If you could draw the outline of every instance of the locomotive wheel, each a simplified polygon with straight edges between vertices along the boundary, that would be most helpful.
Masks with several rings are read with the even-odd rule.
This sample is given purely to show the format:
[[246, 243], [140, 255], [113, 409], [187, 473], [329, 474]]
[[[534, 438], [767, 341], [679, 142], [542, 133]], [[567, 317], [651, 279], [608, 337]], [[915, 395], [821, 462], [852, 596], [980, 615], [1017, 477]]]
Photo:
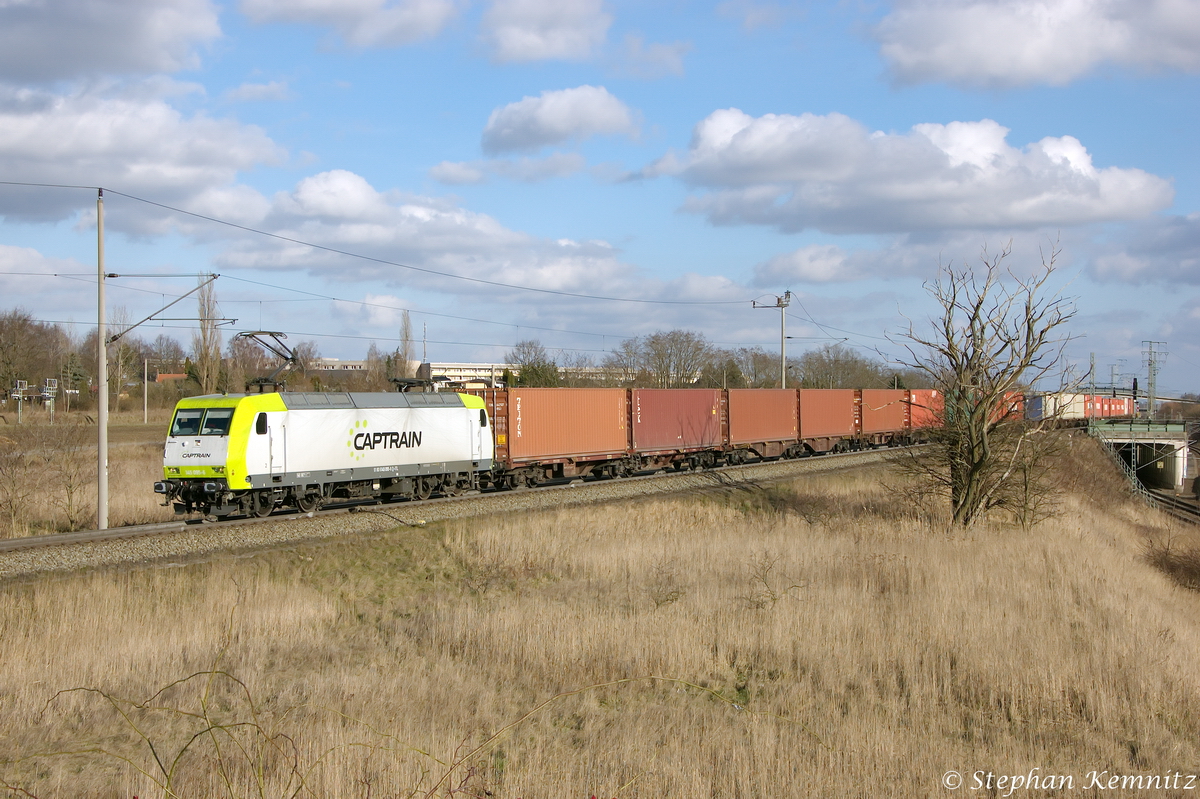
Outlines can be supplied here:
[[433, 489], [433, 479], [429, 477], [419, 477], [414, 479], [414, 488], [413, 497], [417, 500], [426, 500], [431, 496]]
[[254, 496], [253, 503], [253, 515], [260, 518], [268, 516], [274, 508], [274, 504], [269, 494], [265, 492], [263, 492]]
[[320, 502], [319, 496], [310, 494], [306, 494], [296, 498], [296, 507], [302, 512], [308, 513], [314, 511], [319, 506]]

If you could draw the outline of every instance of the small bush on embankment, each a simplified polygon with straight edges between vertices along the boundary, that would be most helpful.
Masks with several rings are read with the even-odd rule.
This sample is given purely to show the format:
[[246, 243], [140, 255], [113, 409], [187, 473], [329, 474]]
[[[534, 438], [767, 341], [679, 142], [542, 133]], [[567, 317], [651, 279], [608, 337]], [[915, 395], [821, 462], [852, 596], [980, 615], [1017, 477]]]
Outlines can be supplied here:
[[1103, 488], [1102, 461], [1079, 442], [1075, 491], [1060, 496], [1063, 515], [1028, 532], [1002, 519], [951, 534], [924, 510], [906, 506], [895, 475], [883, 470], [810, 478], [785, 488], [483, 519], [178, 568], [113, 571], [3, 587], [0, 591], [0, 638], [7, 646], [0, 678], [0, 780], [38, 797], [162, 795], [165, 781], [180, 796], [285, 796], [303, 783], [312, 795], [337, 797], [442, 796], [931, 796], [946, 771], [1077, 775], [1185, 772], [1200, 759], [1200, 598], [1166, 578], [1144, 558], [1147, 530], [1178, 535], [1158, 514]]

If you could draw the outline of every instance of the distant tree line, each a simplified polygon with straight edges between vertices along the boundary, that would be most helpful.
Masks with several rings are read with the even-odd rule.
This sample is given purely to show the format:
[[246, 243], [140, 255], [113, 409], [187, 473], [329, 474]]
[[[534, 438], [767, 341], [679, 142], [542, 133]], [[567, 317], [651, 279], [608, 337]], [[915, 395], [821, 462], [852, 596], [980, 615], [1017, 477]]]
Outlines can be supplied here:
[[[581, 386], [618, 386], [660, 388], [778, 388], [780, 384], [780, 354], [760, 347], [724, 348], [713, 345], [702, 334], [685, 330], [670, 330], [628, 339], [598, 360], [586, 354], [559, 353], [553, 356], [539, 340], [520, 341], [505, 356], [514, 371], [506, 376], [508, 385], [534, 387]], [[841, 343], [833, 343], [787, 359], [788, 386], [808, 388], [920, 388], [929, 386], [928, 376], [913, 368], [897, 368], [881, 358], [866, 356]]]

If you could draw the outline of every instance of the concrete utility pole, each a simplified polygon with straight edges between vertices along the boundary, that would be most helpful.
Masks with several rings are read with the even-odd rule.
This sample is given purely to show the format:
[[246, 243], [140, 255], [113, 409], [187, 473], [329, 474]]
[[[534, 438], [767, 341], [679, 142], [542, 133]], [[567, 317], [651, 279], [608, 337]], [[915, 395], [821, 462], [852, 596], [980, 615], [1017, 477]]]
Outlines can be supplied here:
[[1155, 344], [1165, 347], [1166, 342], [1154, 341], [1142, 341], [1146, 348], [1143, 352], [1147, 367], [1147, 406], [1148, 418], [1152, 421], [1155, 417], [1155, 408], [1157, 395], [1156, 388], [1156, 380], [1159, 369], [1160, 359], [1165, 360], [1167, 353], [1163, 350], [1155, 351]]
[[104, 223], [103, 189], [99, 189], [97, 200], [97, 260], [98, 278], [97, 367], [98, 397], [97, 417], [98, 437], [97, 478], [97, 530], [104, 530], [108, 528], [108, 387], [107, 360], [107, 335], [105, 301]]
[[790, 290], [786, 290], [784, 296], [776, 296], [776, 303], [772, 305], [760, 304], [755, 301], [752, 304], [754, 308], [779, 308], [781, 316], [781, 388], [786, 388], [786, 309], [790, 304], [791, 294]]

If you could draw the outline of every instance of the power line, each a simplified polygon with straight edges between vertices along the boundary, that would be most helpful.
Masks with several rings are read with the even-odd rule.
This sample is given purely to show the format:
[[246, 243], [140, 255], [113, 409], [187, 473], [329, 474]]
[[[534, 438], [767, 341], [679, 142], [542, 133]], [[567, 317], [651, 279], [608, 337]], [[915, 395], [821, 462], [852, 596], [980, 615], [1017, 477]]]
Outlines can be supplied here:
[[[334, 296], [288, 286], [281, 286], [222, 273], [223, 278], [274, 290], [291, 292], [305, 295], [306, 299], [263, 299], [221, 300], [223, 304], [242, 303], [335, 302], [387, 310], [406, 312], [438, 318], [553, 333], [620, 339], [617, 334], [544, 327], [521, 322], [505, 322], [404, 307]], [[49, 276], [95, 284], [96, 278], [86, 273], [0, 272], [0, 275]], [[114, 282], [113, 288], [162, 296], [178, 296], [163, 292], [122, 285]], [[193, 275], [162, 274], [121, 275], [121, 277], [168, 278]], [[746, 346], [741, 342], [711, 341], [715, 345], [736, 346]], [[610, 350], [577, 350], [572, 351], [605, 352]], [[830, 339], [841, 338], [830, 335]]]
[[696, 306], [707, 305], [728, 305], [741, 304], [751, 300], [719, 301], [680, 301], [611, 297], [524, 286], [465, 276], [411, 265], [318, 244], [197, 213], [105, 187], [94, 187], [64, 184], [51, 184], [9, 181], [0, 181], [0, 185], [103, 190], [112, 194], [188, 216], [273, 239], [299, 245], [342, 256], [452, 279], [500, 288], [592, 300], [649, 304]]
[[[366, 341], [399, 342], [404, 340], [398, 337], [376, 336], [367, 336], [343, 334], [318, 333], [294, 331], [278, 331], [286, 334], [301, 337], [342, 339]], [[459, 346], [470, 346], [496, 348], [511, 348], [513, 344], [460, 341], [438, 340], [430, 339], [428, 343]], [[30, 321], [42, 324], [57, 324], [77, 326], [85, 325], [94, 327], [94, 323], [68, 320], [31, 319]], [[610, 350], [562, 347], [551, 348], [558, 351], [606, 353]], [[155, 329], [188, 330], [195, 330], [195, 326], [169, 325], [163, 325], [151, 326]]]

